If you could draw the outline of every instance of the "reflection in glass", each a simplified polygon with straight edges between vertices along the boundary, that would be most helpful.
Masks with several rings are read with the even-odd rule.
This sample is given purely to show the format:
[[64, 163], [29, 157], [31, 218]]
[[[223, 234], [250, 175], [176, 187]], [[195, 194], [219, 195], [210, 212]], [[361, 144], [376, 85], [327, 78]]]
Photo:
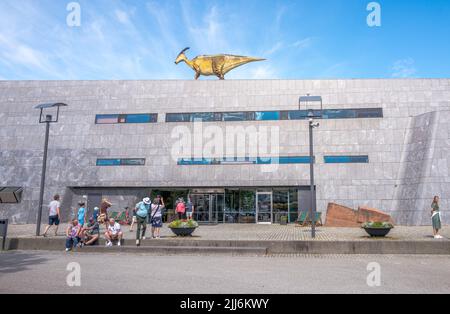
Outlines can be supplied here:
[[240, 206], [239, 217], [239, 222], [244, 223], [254, 223], [256, 222], [255, 217], [256, 209], [255, 190], [240, 190], [239, 197]]
[[289, 207], [289, 191], [287, 190], [274, 190], [273, 193], [273, 207], [274, 223], [280, 223], [282, 215], [283, 216], [288, 217]]
[[261, 192], [257, 193], [257, 222], [260, 223], [272, 223], [272, 192]]
[[298, 218], [298, 213], [299, 209], [298, 202], [298, 190], [296, 189], [289, 189], [289, 217], [288, 221], [291, 223], [295, 222]]

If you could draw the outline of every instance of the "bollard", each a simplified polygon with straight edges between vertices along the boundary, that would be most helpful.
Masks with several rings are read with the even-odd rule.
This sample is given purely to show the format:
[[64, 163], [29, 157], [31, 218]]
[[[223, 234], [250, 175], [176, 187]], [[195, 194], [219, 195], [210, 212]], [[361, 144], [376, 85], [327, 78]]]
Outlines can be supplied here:
[[5, 250], [6, 240], [7, 236], [8, 220], [9, 219], [0, 219], [0, 235], [3, 239], [2, 240], [2, 250]]

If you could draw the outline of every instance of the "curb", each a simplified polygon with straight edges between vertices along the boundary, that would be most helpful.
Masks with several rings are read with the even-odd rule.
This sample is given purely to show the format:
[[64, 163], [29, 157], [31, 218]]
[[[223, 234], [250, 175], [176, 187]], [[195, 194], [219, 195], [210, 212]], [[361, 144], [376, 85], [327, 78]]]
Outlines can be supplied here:
[[[79, 252], [94, 253], [147, 253], [170, 254], [216, 254], [249, 255], [295, 254], [403, 254], [446, 255], [450, 255], [450, 241], [407, 241], [385, 240], [361, 241], [265, 241], [243, 240], [203, 240], [181, 239], [164, 239], [162, 240], [143, 240], [140, 247], [135, 247], [135, 240], [124, 240], [122, 246], [109, 248], [103, 246], [103, 241], [99, 241], [102, 245], [82, 248]], [[60, 238], [12, 238], [7, 240], [6, 250], [63, 251], [66, 240]]]

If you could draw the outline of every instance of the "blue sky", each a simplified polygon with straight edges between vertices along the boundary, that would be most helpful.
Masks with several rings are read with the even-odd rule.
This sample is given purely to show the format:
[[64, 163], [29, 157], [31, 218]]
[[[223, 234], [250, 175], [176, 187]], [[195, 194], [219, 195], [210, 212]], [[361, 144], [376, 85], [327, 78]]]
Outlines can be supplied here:
[[231, 72], [226, 78], [247, 79], [382, 78], [401, 77], [450, 77], [450, 0], [389, 0], [377, 1], [381, 6], [381, 27], [369, 28], [366, 22], [368, 0], [201, 0], [78, 0], [81, 7], [81, 27], [68, 27], [66, 21], [68, 0], [0, 0], [0, 79], [192, 79], [194, 73], [183, 64], [176, 66], [174, 60], [181, 49], [189, 46], [188, 57], [204, 54], [228, 53], [268, 58], [265, 62], [249, 64]]

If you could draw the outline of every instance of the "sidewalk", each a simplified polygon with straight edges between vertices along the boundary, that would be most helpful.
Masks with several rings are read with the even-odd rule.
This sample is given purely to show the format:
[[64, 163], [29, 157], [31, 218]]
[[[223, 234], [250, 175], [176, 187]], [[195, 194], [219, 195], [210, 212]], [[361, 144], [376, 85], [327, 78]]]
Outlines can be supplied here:
[[[210, 226], [202, 225], [196, 230], [190, 240], [223, 240], [234, 241], [238, 240], [255, 241], [304, 241], [311, 240], [311, 227], [300, 227], [293, 225], [282, 226], [278, 225], [236, 224], [219, 224]], [[445, 238], [442, 240], [435, 240], [432, 236], [432, 230], [431, 226], [416, 226], [412, 227], [400, 226], [396, 226], [384, 240], [399, 241], [450, 241], [450, 226], [444, 226], [441, 235]], [[317, 227], [316, 232], [316, 241], [370, 241], [379, 240], [370, 238], [362, 228], [343, 228]], [[35, 225], [10, 225], [8, 228], [8, 238], [35, 238]], [[176, 238], [165, 224], [161, 231], [162, 241]], [[135, 239], [136, 232], [129, 232], [129, 226], [123, 226], [124, 238], [130, 240]], [[58, 237], [63, 239], [67, 224], [63, 224], [59, 226]], [[48, 234], [48, 238], [54, 238], [54, 226]], [[150, 226], [147, 229], [147, 236], [150, 236]], [[44, 224], [41, 229], [41, 234], [44, 230]], [[103, 232], [103, 226], [101, 230]]]

